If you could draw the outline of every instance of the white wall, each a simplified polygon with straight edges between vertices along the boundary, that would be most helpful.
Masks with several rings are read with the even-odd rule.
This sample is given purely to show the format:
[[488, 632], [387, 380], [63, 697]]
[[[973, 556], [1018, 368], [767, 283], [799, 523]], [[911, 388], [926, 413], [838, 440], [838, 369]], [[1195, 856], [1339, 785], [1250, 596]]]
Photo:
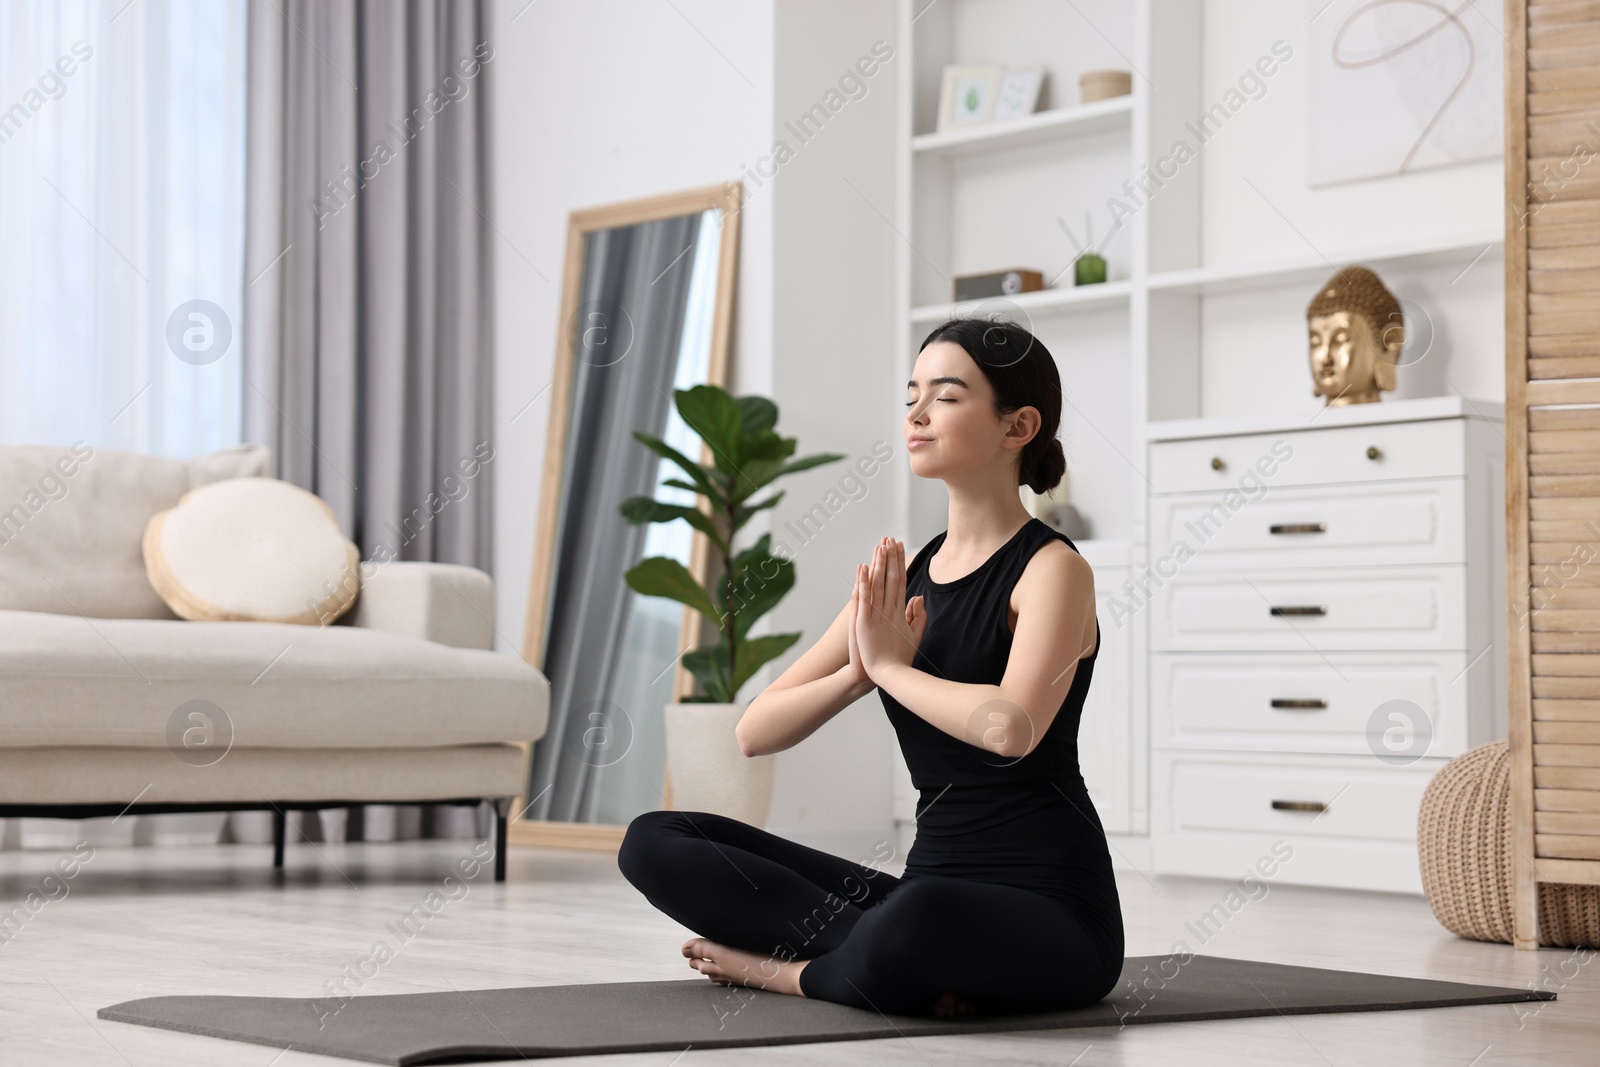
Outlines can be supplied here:
[[[893, 534], [889, 472], [860, 480], [866, 491], [839, 488], [849, 466], [882, 438], [904, 464], [898, 426], [902, 391], [892, 387], [892, 266], [894, 63], [829, 97], [878, 37], [893, 45], [893, 0], [674, 0], [673, 4], [627, 0], [496, 0], [493, 6], [493, 202], [488, 212], [495, 229], [496, 459], [495, 570], [499, 648], [520, 648], [547, 429], [567, 213], [573, 209], [741, 178], [746, 181], [729, 390], [770, 395], [780, 407], [779, 431], [799, 438], [799, 454], [840, 451], [852, 459], [783, 479], [784, 501], [740, 532], [743, 545], [769, 529], [794, 552], [800, 583], [755, 632], [803, 632], [802, 642], [740, 691], [747, 700], [822, 634], [849, 595], [849, 574], [879, 534]], [[876, 696], [854, 706], [798, 748], [780, 754], [770, 828], [826, 847], [867, 852], [891, 827], [890, 768], [894, 739]], [[820, 535], [804, 543], [784, 527], [818, 503], [830, 513]], [[831, 114], [803, 139], [784, 125], [820, 102]], [[774, 167], [775, 143], [781, 139], [794, 155]]]
[[[494, 79], [491, 218], [495, 236], [496, 503], [495, 528], [496, 623], [500, 648], [520, 649], [549, 416], [567, 217], [570, 210], [723, 182], [771, 150], [774, 15], [770, 4], [707, 0], [674, 0], [673, 5], [624, 0], [496, 0], [490, 8]], [[772, 197], [756, 197], [743, 212], [730, 381], [732, 390], [768, 392], [771, 383]]]
[[[848, 458], [780, 480], [785, 497], [770, 513], [774, 548], [783, 540], [797, 569], [796, 586], [763, 622], [773, 632], [803, 631], [802, 639], [769, 668], [774, 677], [819, 638], [850, 597], [855, 563], [867, 562], [880, 535], [910, 540], [893, 525], [895, 476], [907, 463], [901, 431], [909, 355], [895, 354], [894, 301], [895, 129], [898, 50], [892, 0], [778, 0], [776, 31], [776, 132], [795, 152], [769, 186], [774, 202], [773, 396], [780, 409], [778, 431], [798, 439], [797, 455], [836, 452]], [[800, 745], [780, 754], [770, 827], [846, 855], [873, 856], [877, 841], [892, 842], [892, 762], [899, 748], [876, 692], [846, 709]], [[804, 142], [794, 132], [800, 117], [819, 103], [832, 115], [809, 126]]]
[[[1310, 55], [1305, 4], [1265, 4], [1255, 0], [1207, 0], [1203, 20], [1202, 108], [1216, 102], [1279, 38], [1293, 48], [1293, 58], [1277, 67], [1262, 98], [1252, 101], [1206, 142], [1200, 156], [1203, 265], [1218, 267], [1324, 256], [1337, 265], [1364, 250], [1433, 242], [1448, 244], [1467, 234], [1500, 232], [1504, 189], [1501, 157], [1316, 188], [1308, 185], [1307, 96]], [[1456, 393], [1497, 401], [1504, 397], [1504, 261], [1500, 249], [1473, 248], [1453, 262], [1421, 271], [1374, 266], [1386, 285], [1402, 300], [1418, 334], [1432, 326], [1434, 345], [1419, 362], [1399, 367], [1393, 399]], [[1303, 315], [1318, 286], [1298, 284], [1209, 299], [1202, 314], [1202, 413], [1219, 416], [1276, 410], [1315, 415], [1326, 401], [1312, 395]]]
[[1308, 186], [1308, 75], [1311, 61], [1306, 4], [1264, 4], [1256, 0], [1206, 0], [1203, 27], [1202, 109], [1218, 102], [1279, 38], [1293, 49], [1293, 57], [1279, 65], [1260, 100], [1252, 100], [1209, 139], [1201, 151], [1204, 261], [1207, 266], [1223, 266], [1313, 254], [1318, 249], [1335, 260], [1346, 250], [1435, 239], [1445, 243], [1470, 230], [1498, 230], [1505, 183], [1500, 157], [1320, 187]]

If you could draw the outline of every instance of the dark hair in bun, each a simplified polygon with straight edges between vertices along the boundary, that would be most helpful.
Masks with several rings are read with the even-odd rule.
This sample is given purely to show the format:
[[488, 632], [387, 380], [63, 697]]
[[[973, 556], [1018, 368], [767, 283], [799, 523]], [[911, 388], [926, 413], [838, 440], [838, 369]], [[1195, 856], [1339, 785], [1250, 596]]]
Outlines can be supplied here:
[[947, 341], [961, 346], [982, 370], [992, 386], [997, 417], [1010, 414], [1025, 406], [1033, 406], [1041, 415], [1041, 428], [1022, 449], [1017, 468], [1018, 485], [1025, 484], [1036, 494], [1045, 495], [1059, 484], [1066, 471], [1064, 448], [1057, 437], [1060, 421], [1062, 391], [1058, 369], [1052, 355], [1027, 329], [1005, 319], [953, 318], [939, 325], [923, 340], [920, 350], [937, 341]]

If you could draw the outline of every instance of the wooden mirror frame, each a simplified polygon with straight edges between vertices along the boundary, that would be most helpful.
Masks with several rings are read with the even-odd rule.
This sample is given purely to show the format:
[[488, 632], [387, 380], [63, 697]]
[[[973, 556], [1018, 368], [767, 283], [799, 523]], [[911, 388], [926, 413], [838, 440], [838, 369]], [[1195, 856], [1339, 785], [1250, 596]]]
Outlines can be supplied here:
[[[542, 671], [547, 605], [555, 559], [559, 506], [575, 362], [567, 326], [581, 299], [585, 242], [589, 233], [718, 209], [722, 219], [707, 382], [725, 387], [738, 265], [737, 257], [742, 183], [737, 180], [668, 194], [574, 210], [569, 213], [561, 301], [557, 324], [551, 405], [522, 648], [523, 659]], [[508, 831], [509, 844], [615, 850], [627, 828], [608, 824], [522, 819], [526, 801], [521, 794], [513, 800]], [[673, 700], [680, 700], [693, 693], [694, 677], [682, 663], [683, 653], [697, 643], [699, 618], [694, 609], [683, 607]], [[704, 585], [712, 547], [703, 532], [693, 531], [689, 569], [697, 583]], [[523, 782], [531, 775], [533, 742], [518, 742], [523, 751]], [[702, 441], [698, 462], [713, 463], [711, 448]], [[665, 784], [670, 805], [670, 780]]]

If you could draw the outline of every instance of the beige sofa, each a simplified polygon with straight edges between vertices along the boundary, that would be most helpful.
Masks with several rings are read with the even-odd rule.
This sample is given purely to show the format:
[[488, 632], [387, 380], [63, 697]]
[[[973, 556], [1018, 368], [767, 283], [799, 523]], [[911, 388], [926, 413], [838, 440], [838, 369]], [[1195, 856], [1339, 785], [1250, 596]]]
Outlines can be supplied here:
[[284, 812], [357, 803], [490, 802], [495, 812], [496, 880], [504, 880], [505, 831], [511, 799], [525, 790], [528, 743], [545, 734], [549, 702], [548, 680], [517, 655], [493, 652], [493, 589], [488, 575], [470, 567], [397, 561], [363, 565], [363, 590], [349, 615], [329, 626], [180, 621], [157, 596], [145, 576], [141, 540], [146, 521], [193, 487], [220, 479], [269, 473], [267, 450], [247, 445], [185, 461], [78, 447], [0, 446], [0, 816], [87, 817], [133, 813], [273, 809], [276, 867], [283, 864]]

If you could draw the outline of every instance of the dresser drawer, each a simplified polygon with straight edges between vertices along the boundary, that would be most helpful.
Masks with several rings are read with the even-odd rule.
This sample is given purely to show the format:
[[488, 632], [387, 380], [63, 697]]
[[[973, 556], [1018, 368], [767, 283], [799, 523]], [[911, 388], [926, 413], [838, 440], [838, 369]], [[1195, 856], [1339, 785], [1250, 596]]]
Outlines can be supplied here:
[[1149, 446], [1151, 492], [1176, 493], [1234, 489], [1247, 496], [1258, 496], [1265, 486], [1273, 487], [1433, 477], [1461, 477], [1465, 475], [1466, 419], [1451, 418], [1417, 421], [1151, 442]]
[[[1389, 766], [1370, 757], [1278, 755], [1259, 753], [1180, 753], [1158, 750], [1153, 754], [1151, 848], [1156, 872], [1224, 878], [1259, 896], [1268, 882], [1422, 894], [1414, 831], [1422, 795], [1430, 779], [1448, 761], [1428, 758], [1408, 767]], [[1185, 927], [1204, 943], [1229, 916], [1215, 910]]]
[[1262, 490], [1256, 500], [1221, 492], [1155, 496], [1151, 502], [1152, 550], [1173, 558], [1186, 549], [1192, 560], [1183, 566], [1203, 569], [1272, 566], [1306, 567], [1381, 564], [1466, 563], [1464, 477], [1376, 484], [1315, 486]]
[[1151, 647], [1154, 651], [1307, 651], [1466, 650], [1465, 567], [1457, 564], [1427, 568], [1316, 569], [1287, 572], [1231, 572], [1212, 574], [1185, 571], [1157, 589], [1149, 606]]
[[[1470, 674], [1467, 652], [1307, 653], [1158, 653], [1151, 657], [1152, 744], [1158, 748], [1193, 748], [1375, 755], [1400, 765], [1422, 757], [1450, 757], [1466, 751], [1469, 693], [1481, 679]], [[1490, 665], [1478, 663], [1479, 672], [1487, 677]]]
[[1413, 844], [1421, 796], [1441, 761], [1430, 761], [1410, 767], [1393, 767], [1372, 759], [1351, 757], [1341, 766], [1300, 763], [1274, 766], [1249, 760], [1186, 758], [1163, 759], [1161, 771], [1170, 803], [1167, 828], [1171, 833], [1256, 832], [1287, 836], [1338, 837]]

